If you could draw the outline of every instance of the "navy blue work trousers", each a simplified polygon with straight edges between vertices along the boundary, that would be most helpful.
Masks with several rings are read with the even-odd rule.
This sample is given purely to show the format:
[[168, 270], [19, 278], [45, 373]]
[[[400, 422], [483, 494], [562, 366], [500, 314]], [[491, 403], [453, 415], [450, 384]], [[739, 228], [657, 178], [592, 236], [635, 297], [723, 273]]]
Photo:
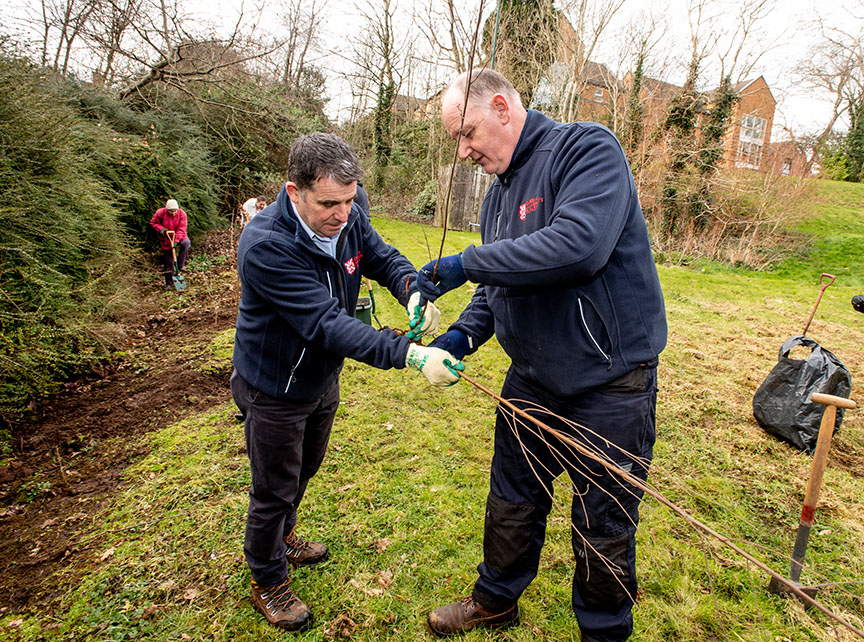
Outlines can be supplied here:
[[251, 482], [244, 546], [245, 557], [253, 578], [261, 586], [272, 586], [280, 583], [289, 574], [283, 537], [289, 534], [297, 521], [297, 511], [309, 481], [318, 471], [325, 455], [339, 400], [339, 384], [335, 384], [319, 399], [307, 404], [292, 404], [270, 397], [253, 387], [235, 371], [231, 377], [232, 397], [245, 418], [244, 425], [247, 451], [251, 470]]
[[[479, 576], [473, 592], [474, 599], [488, 608], [501, 611], [515, 603], [536, 575], [546, 531], [547, 517], [552, 507], [553, 480], [567, 471], [575, 491], [571, 508], [572, 544], [575, 557], [572, 604], [581, 631], [600, 642], [625, 641], [633, 631], [632, 608], [637, 591], [635, 563], [635, 535], [642, 492], [567, 444], [500, 406], [496, 418], [494, 451], [484, 530], [484, 560], [478, 567]], [[557, 398], [510, 369], [501, 395], [552, 428], [560, 431], [641, 480], [646, 479], [653, 452], [657, 382], [656, 365], [646, 365], [603, 387], [567, 399]], [[577, 423], [580, 427], [569, 425], [564, 419]]]

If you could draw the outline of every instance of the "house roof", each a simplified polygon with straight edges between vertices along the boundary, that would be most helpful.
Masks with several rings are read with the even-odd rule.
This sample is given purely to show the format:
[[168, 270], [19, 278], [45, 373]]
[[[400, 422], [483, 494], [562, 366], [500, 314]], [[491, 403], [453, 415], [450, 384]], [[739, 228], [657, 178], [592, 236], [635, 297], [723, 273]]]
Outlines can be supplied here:
[[583, 70], [583, 76], [586, 82], [593, 85], [601, 87], [608, 87], [615, 86], [619, 89], [623, 89], [623, 85], [613, 72], [611, 72], [605, 64], [595, 62], [588, 60]]

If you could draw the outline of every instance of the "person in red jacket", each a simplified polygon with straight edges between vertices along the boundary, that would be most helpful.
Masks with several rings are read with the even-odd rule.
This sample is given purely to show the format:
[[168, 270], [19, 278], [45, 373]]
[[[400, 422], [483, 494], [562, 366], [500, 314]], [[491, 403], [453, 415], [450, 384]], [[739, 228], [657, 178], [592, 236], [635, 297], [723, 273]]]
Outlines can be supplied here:
[[184, 268], [191, 243], [187, 234], [187, 215], [178, 205], [176, 199], [169, 199], [164, 207], [157, 210], [149, 223], [159, 235], [160, 246], [163, 251], [163, 262], [165, 282], [165, 288], [173, 288], [174, 260], [171, 241], [167, 232], [174, 231], [174, 247], [176, 251], [177, 267], [178, 272]]

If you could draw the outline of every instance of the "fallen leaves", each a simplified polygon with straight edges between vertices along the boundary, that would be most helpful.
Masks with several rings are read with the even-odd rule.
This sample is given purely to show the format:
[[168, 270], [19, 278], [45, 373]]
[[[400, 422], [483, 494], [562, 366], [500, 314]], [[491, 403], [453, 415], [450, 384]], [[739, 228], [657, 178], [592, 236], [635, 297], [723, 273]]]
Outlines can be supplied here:
[[341, 614], [331, 621], [324, 632], [324, 636], [329, 639], [350, 639], [353, 635], [357, 626], [355, 622], [347, 615]]
[[379, 554], [384, 552], [390, 546], [392, 542], [389, 538], [380, 538], [382, 539], [377, 539], [372, 542], [369, 547], [375, 550]]

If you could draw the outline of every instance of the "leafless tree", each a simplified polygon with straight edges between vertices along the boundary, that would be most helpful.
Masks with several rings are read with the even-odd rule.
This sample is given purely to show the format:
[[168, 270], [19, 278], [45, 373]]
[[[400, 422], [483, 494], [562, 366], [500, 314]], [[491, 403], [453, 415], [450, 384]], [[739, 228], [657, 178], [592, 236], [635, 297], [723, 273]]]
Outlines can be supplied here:
[[826, 24], [823, 19], [817, 17], [815, 27], [820, 35], [820, 41], [811, 47], [806, 58], [798, 65], [797, 74], [805, 86], [831, 96], [832, 108], [830, 116], [823, 129], [816, 136], [814, 144], [815, 148], [810, 160], [810, 164], [825, 145], [837, 125], [847, 114], [851, 105], [859, 102], [864, 94], [864, 28], [861, 28], [863, 16], [854, 16], [850, 11], [847, 26], [843, 28]]
[[[96, 7], [96, 0], [42, 0], [40, 4], [40, 29], [42, 37], [42, 46], [41, 65], [48, 66], [65, 74], [68, 70], [74, 45], [85, 28]], [[53, 46], [53, 58], [50, 50]]]
[[304, 71], [307, 67], [308, 58], [318, 40], [322, 13], [326, 8], [326, 0], [289, 0], [282, 8], [280, 15], [281, 21], [287, 35], [284, 45], [281, 49], [284, 64], [282, 72], [282, 82], [287, 85], [299, 86], [303, 79]]
[[557, 59], [563, 65], [565, 70], [560, 76], [560, 82], [553, 82], [554, 102], [557, 106], [556, 119], [563, 121], [571, 121], [576, 119], [579, 111], [579, 101], [589, 84], [587, 69], [607, 28], [614, 17], [621, 9], [626, 0], [613, 0], [601, 3], [593, 3], [586, 0], [564, 0], [559, 6], [562, 17]]
[[[446, 67], [448, 76], [454, 76], [467, 70], [477, 24], [485, 10], [491, 3], [480, 0], [480, 2], [456, 2], [456, 0], [437, 0], [426, 5], [423, 12], [417, 16], [416, 24], [430, 48], [433, 61]], [[473, 47], [475, 54], [474, 66], [481, 62], [477, 56], [480, 47]]]
[[125, 42], [134, 23], [138, 21], [144, 9], [143, 0], [98, 0], [91, 23], [85, 36], [97, 60], [94, 73], [94, 81], [99, 85], [112, 85], [114, 81], [118, 62], [125, 57], [126, 46]]
[[405, 16], [400, 13], [396, 0], [368, 0], [365, 5], [359, 8], [362, 24], [357, 37], [351, 42], [349, 58], [353, 68], [348, 76], [355, 98], [352, 120], [361, 121], [367, 118], [371, 120], [371, 136], [375, 162], [373, 181], [381, 181], [381, 171], [389, 162], [392, 143], [394, 116], [400, 91], [406, 78], [410, 73], [412, 54], [411, 33], [404, 23]]
[[720, 18], [728, 16], [731, 10], [736, 10], [734, 6], [725, 6], [720, 10], [724, 13], [713, 16], [711, 22], [711, 33], [712, 47], [719, 61], [719, 79], [731, 78], [733, 82], [741, 81], [751, 76], [764, 55], [778, 44], [779, 35], [773, 40], [768, 40], [764, 28], [770, 16], [776, 10], [776, 0], [745, 0], [737, 7], [736, 19], [732, 28], [723, 28]]

